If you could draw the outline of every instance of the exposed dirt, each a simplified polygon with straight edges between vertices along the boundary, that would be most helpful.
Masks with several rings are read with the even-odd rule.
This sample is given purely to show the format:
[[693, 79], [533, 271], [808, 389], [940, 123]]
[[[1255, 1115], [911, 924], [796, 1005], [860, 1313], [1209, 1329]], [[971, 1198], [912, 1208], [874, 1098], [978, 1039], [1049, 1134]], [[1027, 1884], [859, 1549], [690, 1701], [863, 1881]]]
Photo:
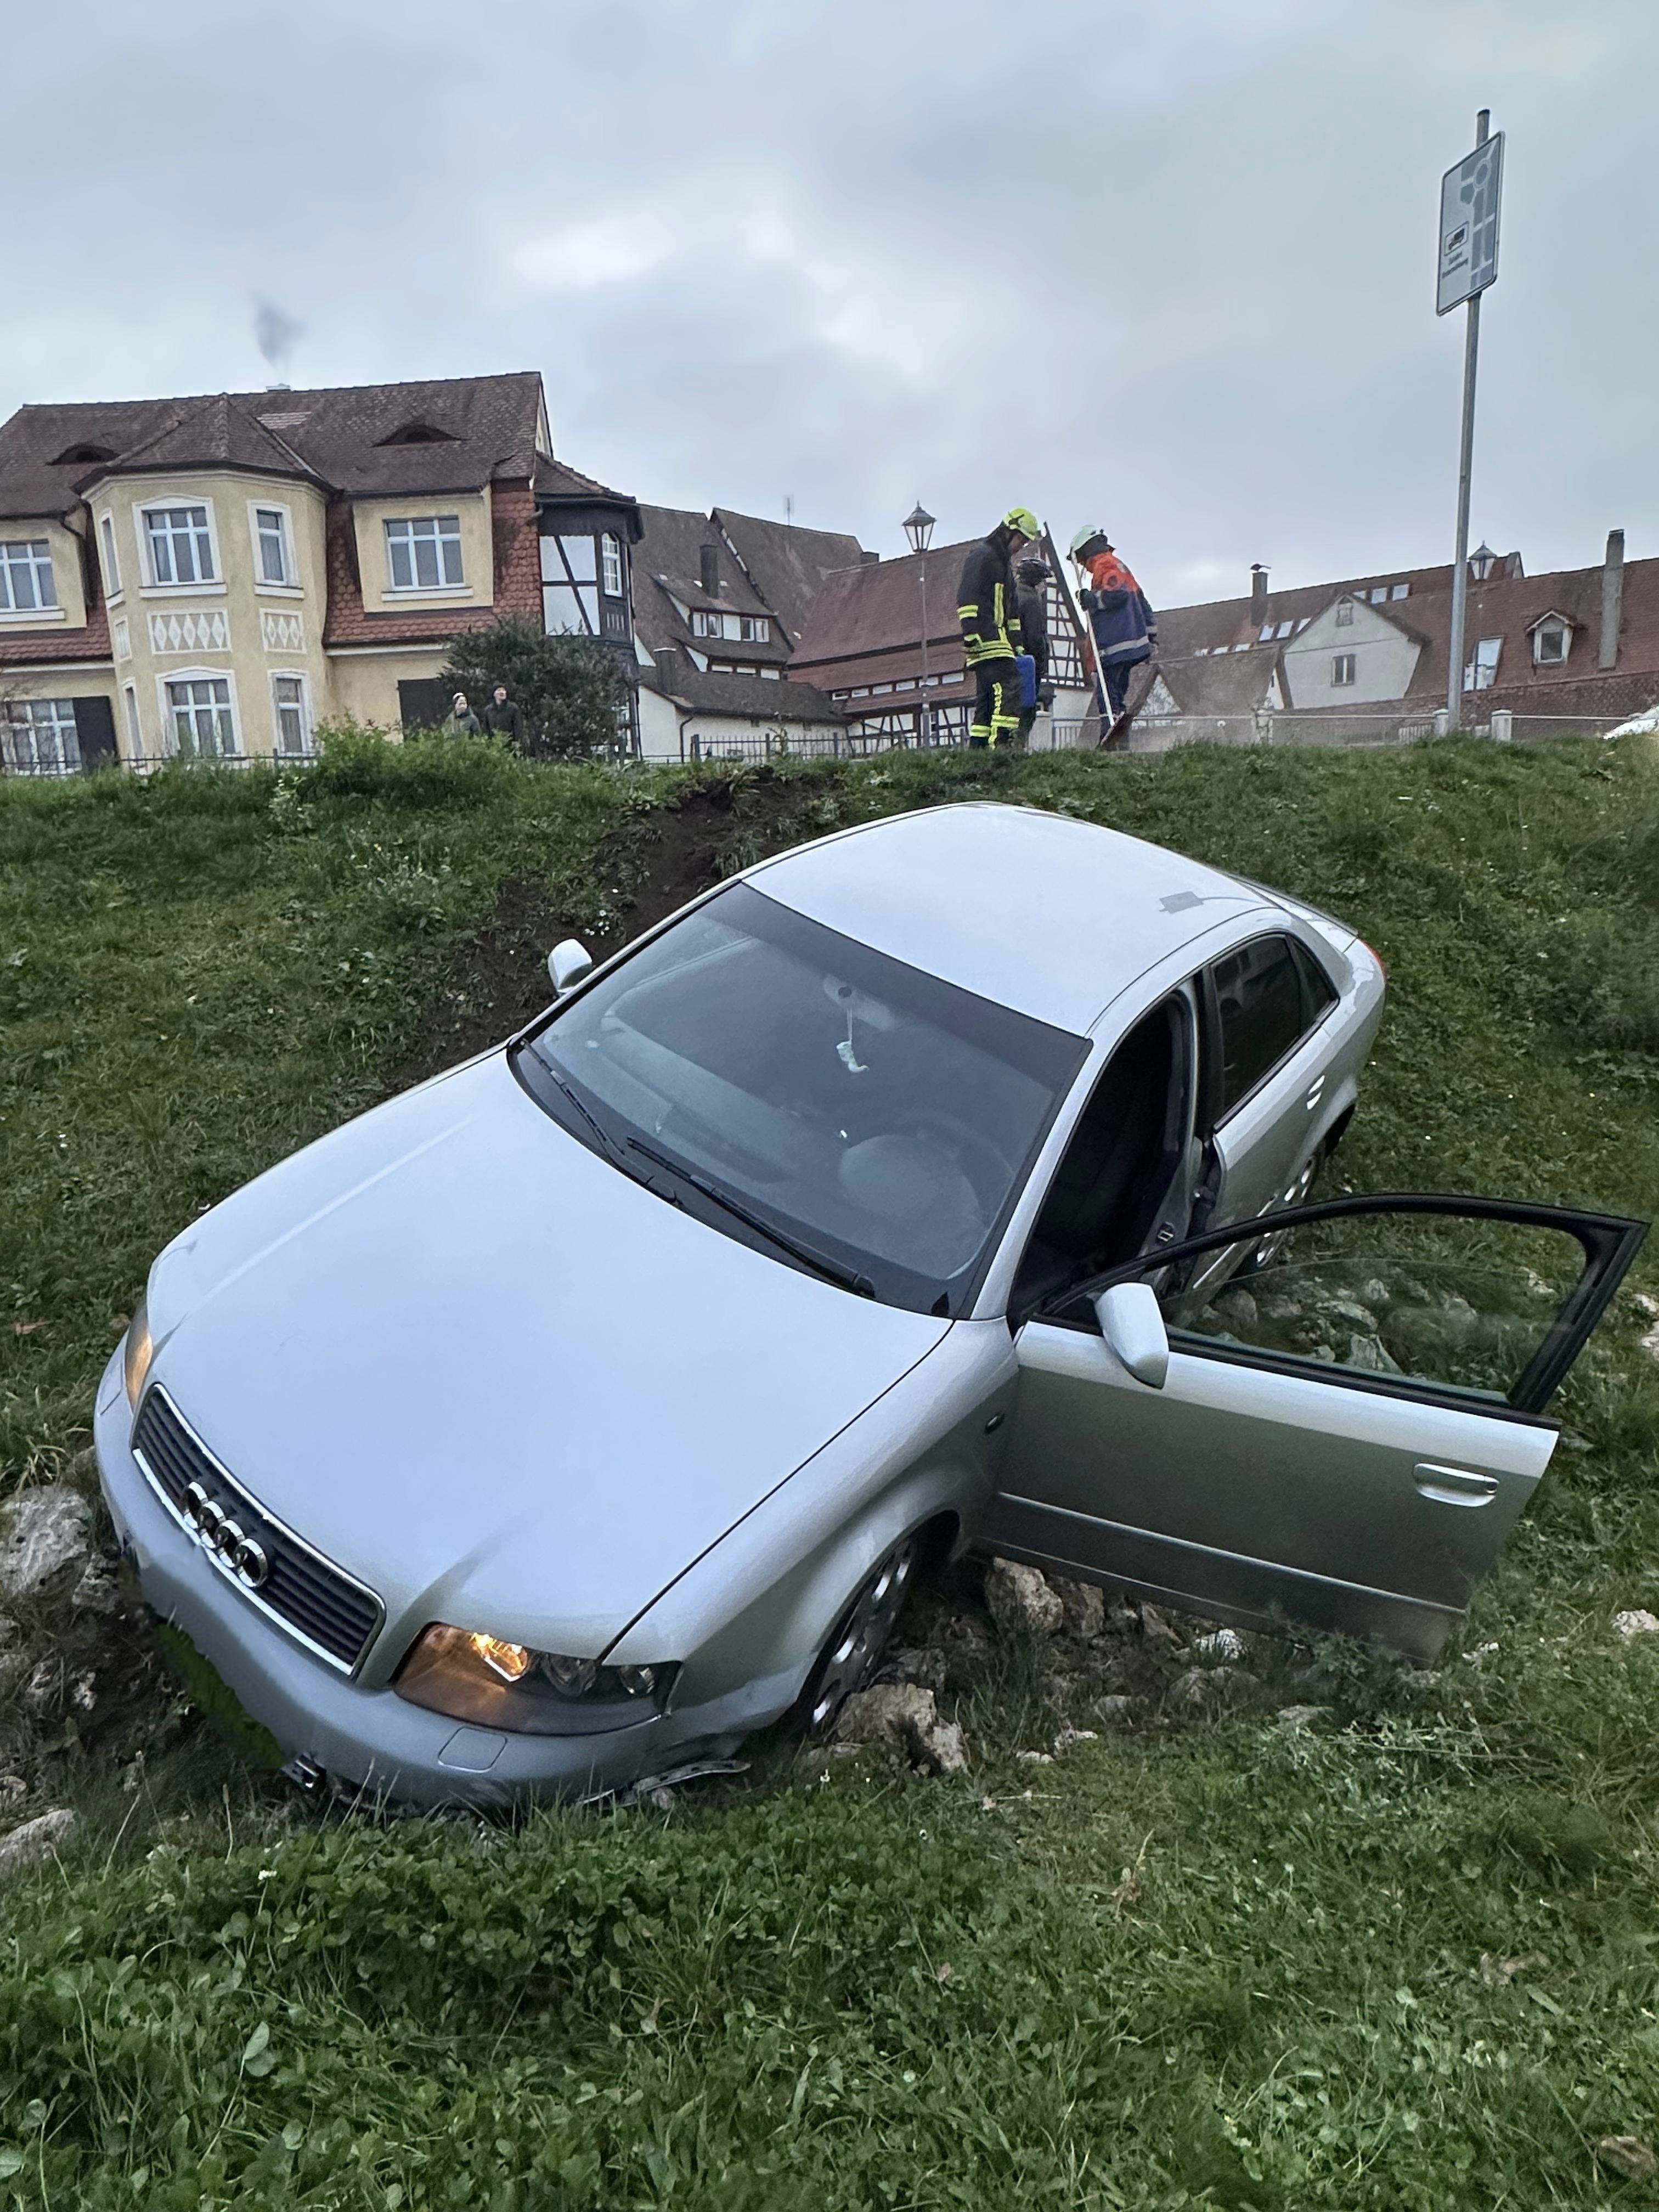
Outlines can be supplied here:
[[548, 1004], [547, 953], [562, 938], [578, 935], [599, 959], [605, 958], [726, 876], [798, 841], [802, 793], [764, 769], [749, 776], [693, 787], [672, 803], [637, 815], [599, 848], [595, 866], [599, 882], [613, 889], [607, 925], [597, 930], [568, 912], [548, 885], [520, 878], [504, 883], [490, 920], [456, 948], [444, 984], [428, 1012], [416, 1052], [389, 1087], [396, 1091], [447, 1067], [509, 1035]]

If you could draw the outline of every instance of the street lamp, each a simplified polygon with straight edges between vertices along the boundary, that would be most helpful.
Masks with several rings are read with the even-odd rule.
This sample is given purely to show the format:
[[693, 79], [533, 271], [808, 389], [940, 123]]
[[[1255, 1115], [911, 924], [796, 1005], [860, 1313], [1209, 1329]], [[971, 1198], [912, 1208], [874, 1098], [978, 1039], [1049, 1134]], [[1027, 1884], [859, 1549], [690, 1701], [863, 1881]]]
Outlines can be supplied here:
[[936, 520], [924, 509], [919, 500], [902, 526], [912, 550], [918, 556], [921, 621], [921, 700], [918, 719], [918, 744], [924, 748], [931, 745], [931, 714], [928, 696], [928, 642], [925, 559]]

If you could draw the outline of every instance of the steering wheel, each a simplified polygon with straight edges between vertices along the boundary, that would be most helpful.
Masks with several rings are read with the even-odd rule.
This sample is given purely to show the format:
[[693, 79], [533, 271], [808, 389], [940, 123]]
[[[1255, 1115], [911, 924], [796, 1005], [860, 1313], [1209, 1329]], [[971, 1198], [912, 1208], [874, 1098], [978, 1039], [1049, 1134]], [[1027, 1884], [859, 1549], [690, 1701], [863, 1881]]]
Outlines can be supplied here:
[[999, 1148], [978, 1129], [946, 1109], [921, 1109], [896, 1118], [891, 1133], [913, 1137], [936, 1144], [951, 1158], [973, 1186], [988, 1222], [1012, 1179], [1012, 1169]]

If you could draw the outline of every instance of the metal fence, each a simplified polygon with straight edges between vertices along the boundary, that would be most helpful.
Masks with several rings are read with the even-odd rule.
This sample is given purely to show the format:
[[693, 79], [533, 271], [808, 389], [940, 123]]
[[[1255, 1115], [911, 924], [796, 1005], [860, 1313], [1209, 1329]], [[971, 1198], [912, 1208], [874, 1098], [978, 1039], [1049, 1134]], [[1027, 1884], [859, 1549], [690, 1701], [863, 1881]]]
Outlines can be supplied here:
[[[1406, 744], [1449, 734], [1447, 711], [1406, 715], [1393, 712], [1327, 714], [1265, 710], [1238, 714], [1139, 717], [1131, 726], [1125, 750], [1153, 754], [1192, 743], [1264, 746], [1379, 747]], [[1495, 709], [1485, 723], [1470, 723], [1462, 733], [1500, 742], [1528, 742], [1557, 736], [1602, 737], [1630, 718], [1617, 716], [1525, 714]]]

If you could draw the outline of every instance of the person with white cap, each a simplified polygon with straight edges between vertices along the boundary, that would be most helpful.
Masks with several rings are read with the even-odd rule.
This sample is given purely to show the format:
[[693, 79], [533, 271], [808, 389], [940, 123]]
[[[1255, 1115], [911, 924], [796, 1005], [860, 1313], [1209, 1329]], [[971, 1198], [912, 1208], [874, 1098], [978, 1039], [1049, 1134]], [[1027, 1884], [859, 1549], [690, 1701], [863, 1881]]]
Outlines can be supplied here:
[[1158, 640], [1156, 616], [1134, 576], [1115, 552], [1103, 528], [1091, 526], [1079, 532], [1071, 544], [1071, 557], [1090, 580], [1081, 595], [1083, 606], [1090, 615], [1098, 669], [1114, 725], [1122, 718], [1132, 669], [1153, 657]]

